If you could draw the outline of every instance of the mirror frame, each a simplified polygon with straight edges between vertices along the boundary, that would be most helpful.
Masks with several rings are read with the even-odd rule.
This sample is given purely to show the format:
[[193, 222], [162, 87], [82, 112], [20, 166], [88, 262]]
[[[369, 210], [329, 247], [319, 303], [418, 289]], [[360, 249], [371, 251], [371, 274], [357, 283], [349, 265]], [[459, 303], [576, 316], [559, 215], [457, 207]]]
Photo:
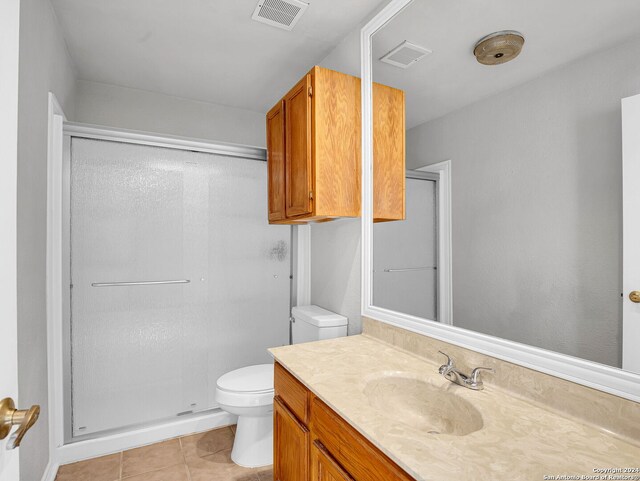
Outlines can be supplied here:
[[372, 36], [414, 0], [392, 0], [375, 15], [361, 30], [362, 126], [362, 278], [361, 290], [362, 298], [361, 314], [366, 317], [478, 352], [522, 366], [640, 403], [640, 375], [617, 368], [548, 350], [424, 319], [374, 306], [372, 302], [373, 282], [372, 270], [373, 236], [373, 181], [372, 168], [373, 164], [372, 89]]

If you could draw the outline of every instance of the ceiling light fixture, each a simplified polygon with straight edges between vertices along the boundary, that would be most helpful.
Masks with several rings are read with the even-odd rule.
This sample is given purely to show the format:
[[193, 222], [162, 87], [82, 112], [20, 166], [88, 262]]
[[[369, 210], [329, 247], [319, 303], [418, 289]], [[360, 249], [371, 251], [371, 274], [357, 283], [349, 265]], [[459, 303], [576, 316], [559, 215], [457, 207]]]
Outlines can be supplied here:
[[482, 38], [476, 44], [473, 52], [478, 62], [484, 65], [496, 65], [508, 62], [516, 58], [520, 53], [525, 41], [524, 36], [519, 32], [511, 30], [506, 30], [493, 33]]

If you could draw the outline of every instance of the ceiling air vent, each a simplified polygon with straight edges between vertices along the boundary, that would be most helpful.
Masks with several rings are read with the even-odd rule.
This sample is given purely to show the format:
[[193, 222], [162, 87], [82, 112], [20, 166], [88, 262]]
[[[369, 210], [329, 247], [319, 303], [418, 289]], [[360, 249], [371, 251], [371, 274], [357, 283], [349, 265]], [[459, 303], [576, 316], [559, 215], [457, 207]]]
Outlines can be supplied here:
[[405, 69], [413, 65], [427, 55], [433, 52], [430, 50], [411, 43], [406, 40], [399, 45], [380, 58], [380, 61], [384, 62], [397, 67]]
[[307, 8], [308, 4], [298, 0], [260, 0], [252, 16], [252, 19], [272, 26], [291, 31]]

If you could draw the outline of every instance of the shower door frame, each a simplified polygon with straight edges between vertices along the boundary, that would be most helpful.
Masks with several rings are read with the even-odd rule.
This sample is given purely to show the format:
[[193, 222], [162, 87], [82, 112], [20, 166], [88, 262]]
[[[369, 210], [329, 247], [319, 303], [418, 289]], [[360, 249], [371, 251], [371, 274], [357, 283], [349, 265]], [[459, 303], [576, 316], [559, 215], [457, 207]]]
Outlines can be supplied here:
[[[109, 141], [198, 152], [266, 162], [266, 149], [257, 147], [215, 142], [84, 124], [59, 120], [50, 134], [55, 146], [48, 154], [48, 190], [54, 194], [49, 196], [47, 213], [48, 227], [47, 249], [49, 270], [47, 280], [48, 295], [55, 298], [55, 307], [47, 312], [49, 361], [49, 383], [58, 389], [50, 389], [50, 444], [52, 448], [52, 459], [55, 464], [65, 464], [175, 437], [230, 424], [235, 417], [218, 409], [195, 414], [176, 420], [137, 426], [125, 431], [110, 432], [71, 438], [70, 356], [64, 352], [69, 348], [68, 329], [69, 323], [64, 321], [70, 314], [70, 234], [69, 230], [70, 198], [70, 142], [72, 137]], [[292, 281], [290, 299], [298, 305], [308, 304], [310, 300], [310, 226], [292, 226], [291, 265]]]

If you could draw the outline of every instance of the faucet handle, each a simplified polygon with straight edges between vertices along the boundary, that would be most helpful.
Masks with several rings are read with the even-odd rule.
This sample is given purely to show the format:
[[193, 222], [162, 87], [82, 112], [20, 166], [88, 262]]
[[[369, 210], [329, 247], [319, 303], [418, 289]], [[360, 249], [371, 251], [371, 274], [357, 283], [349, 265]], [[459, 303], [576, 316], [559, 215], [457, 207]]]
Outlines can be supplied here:
[[470, 378], [469, 376], [469, 381], [471, 384], [478, 385], [482, 385], [482, 382], [478, 380], [478, 378], [480, 371], [488, 371], [495, 374], [495, 370], [493, 368], [483, 367], [478, 367], [474, 369], [473, 369]]
[[439, 368], [439, 373], [442, 374], [446, 371], [451, 370], [454, 366], [454, 361], [450, 356], [445, 353], [441, 351], [437, 352], [443, 355], [447, 358], [447, 363]]

